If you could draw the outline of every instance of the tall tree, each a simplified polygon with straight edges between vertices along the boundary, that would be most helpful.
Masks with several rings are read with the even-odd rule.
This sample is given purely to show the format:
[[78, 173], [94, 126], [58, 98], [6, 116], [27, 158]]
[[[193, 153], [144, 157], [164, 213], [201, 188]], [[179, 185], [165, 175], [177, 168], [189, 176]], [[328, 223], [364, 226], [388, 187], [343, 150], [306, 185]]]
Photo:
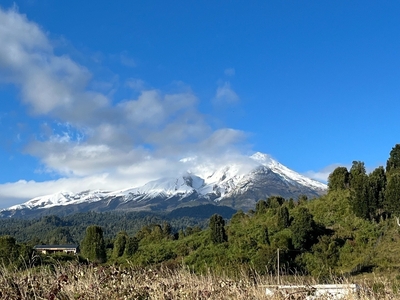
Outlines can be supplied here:
[[128, 237], [128, 238], [126, 242], [125, 250], [124, 255], [128, 257], [129, 257], [135, 254], [139, 247], [139, 240], [135, 237]]
[[315, 243], [316, 239], [316, 225], [313, 219], [312, 215], [306, 207], [300, 207], [291, 225], [291, 229], [293, 233], [293, 246], [297, 249], [303, 251], [308, 250]]
[[285, 206], [283, 206], [278, 209], [278, 216], [277, 222], [278, 230], [282, 230], [289, 227], [290, 223], [290, 218], [288, 208]]
[[386, 211], [397, 216], [400, 216], [400, 173], [393, 173], [388, 179], [386, 188], [385, 193], [385, 198], [384, 207]]
[[387, 161], [386, 167], [386, 171], [388, 174], [392, 173], [396, 171], [400, 171], [400, 144], [396, 144], [392, 149], [390, 153], [389, 159]]
[[124, 253], [128, 237], [126, 232], [122, 231], [118, 233], [116, 238], [114, 242], [113, 253], [113, 257], [117, 258], [122, 256]]
[[329, 175], [328, 180], [328, 187], [329, 191], [340, 190], [341, 190], [345, 189], [349, 187], [349, 180], [350, 174], [347, 169], [346, 167], [338, 167]]
[[298, 202], [297, 200], [298, 205], [301, 205], [307, 203], [308, 199], [309, 198], [305, 195], [303, 194], [298, 196]]
[[102, 263], [106, 261], [106, 251], [102, 228], [96, 225], [92, 225], [87, 227], [85, 236], [81, 244], [82, 255], [91, 261], [95, 262]]
[[351, 202], [353, 211], [358, 217], [366, 219], [370, 218], [371, 211], [371, 207], [369, 201], [370, 199], [368, 193], [369, 192], [368, 179], [365, 168], [364, 163], [359, 161], [353, 161], [353, 164], [350, 170], [350, 178], [351, 198]]
[[261, 244], [270, 244], [268, 228], [266, 225], [264, 225], [260, 227], [260, 231], [259, 240]]
[[13, 263], [18, 259], [19, 253], [15, 238], [8, 235], [4, 235], [6, 236], [0, 236], [0, 263], [3, 265], [8, 265]]
[[266, 205], [269, 208], [275, 208], [275, 209], [280, 207], [285, 201], [285, 199], [283, 197], [279, 196], [271, 196], [267, 198]]
[[382, 213], [385, 197], [386, 181], [386, 176], [384, 168], [380, 166], [373, 171], [368, 177], [369, 187], [369, 203], [371, 214], [376, 215]]
[[259, 200], [256, 204], [256, 214], [262, 214], [266, 212], [268, 207], [267, 202], [264, 200]]
[[214, 214], [214, 215], [210, 217], [209, 224], [210, 229], [211, 241], [215, 244], [217, 244], [222, 243], [227, 241], [227, 237], [224, 226], [225, 226], [225, 222], [221, 215], [217, 215], [219, 214]]
[[168, 222], [164, 222], [162, 228], [163, 233], [164, 237], [170, 238], [169, 237], [171, 236], [172, 232], [172, 227], [170, 223]]

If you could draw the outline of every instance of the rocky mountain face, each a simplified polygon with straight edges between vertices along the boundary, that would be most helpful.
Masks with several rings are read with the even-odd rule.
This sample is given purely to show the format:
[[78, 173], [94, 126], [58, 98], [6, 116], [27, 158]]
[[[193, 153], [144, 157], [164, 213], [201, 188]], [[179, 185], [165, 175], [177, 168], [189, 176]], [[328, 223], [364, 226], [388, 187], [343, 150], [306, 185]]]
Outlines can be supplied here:
[[302, 194], [311, 197], [316, 197], [326, 192], [326, 185], [301, 175], [287, 168], [266, 154], [256, 153], [246, 160], [219, 167], [198, 164], [193, 170], [175, 177], [163, 178], [150, 182], [142, 186], [118, 191], [84, 191], [76, 194], [68, 192], [61, 192], [56, 194], [35, 198], [22, 204], [13, 206], [0, 211], [0, 217], [33, 217], [50, 214], [64, 215], [77, 212], [94, 211], [100, 212], [117, 210], [132, 211], [146, 210], [151, 211], [170, 211], [182, 207], [209, 204], [229, 206], [235, 209], [249, 210], [254, 208], [257, 201], [275, 195], [295, 199]]

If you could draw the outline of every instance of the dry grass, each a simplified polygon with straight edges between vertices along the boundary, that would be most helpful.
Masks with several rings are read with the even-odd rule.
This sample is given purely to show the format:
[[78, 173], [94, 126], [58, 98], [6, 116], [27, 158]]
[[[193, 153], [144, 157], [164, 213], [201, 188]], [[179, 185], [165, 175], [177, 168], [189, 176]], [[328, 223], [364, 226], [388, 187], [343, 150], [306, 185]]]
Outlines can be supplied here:
[[42, 267], [23, 272], [11, 271], [4, 268], [0, 271], [0, 299], [122, 299], [262, 299], [265, 290], [258, 286], [257, 282], [248, 278], [244, 280], [232, 280], [228, 278], [218, 277], [210, 274], [200, 276], [194, 274], [183, 268], [177, 270], [161, 269], [156, 270], [152, 269], [124, 268], [109, 266], [105, 267], [101, 266], [80, 265], [73, 263], [50, 267]]
[[[77, 263], [61, 264], [56, 263], [52, 266], [45, 266], [24, 271], [15, 271], [0, 267], [0, 299], [45, 299], [49, 300], [62, 299], [106, 299], [110, 300], [117, 299], [270, 299], [265, 294], [265, 285], [274, 283], [275, 278], [271, 277], [250, 276], [244, 275], [239, 279], [235, 280], [225, 276], [217, 276], [210, 273], [206, 275], [197, 275], [192, 273], [185, 268], [170, 270], [165, 268], [157, 269], [147, 269], [131, 267], [125, 267], [82, 265]], [[372, 281], [368, 280], [360, 282], [362, 289], [358, 299], [399, 299], [400, 295], [397, 295], [397, 285], [383, 279], [376, 278]], [[301, 277], [290, 279], [292, 284], [305, 284]], [[305, 299], [305, 296], [298, 295], [296, 299]], [[352, 297], [348, 299], [357, 299]]]

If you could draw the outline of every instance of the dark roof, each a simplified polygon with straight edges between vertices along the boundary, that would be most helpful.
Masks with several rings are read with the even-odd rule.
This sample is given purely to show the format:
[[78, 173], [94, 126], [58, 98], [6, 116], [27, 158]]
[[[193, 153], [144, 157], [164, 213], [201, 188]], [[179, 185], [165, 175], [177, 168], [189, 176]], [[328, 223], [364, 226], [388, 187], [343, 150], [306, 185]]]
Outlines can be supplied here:
[[33, 249], [57, 249], [61, 250], [66, 249], [76, 249], [80, 246], [78, 245], [37, 245], [33, 247], [35, 248]]

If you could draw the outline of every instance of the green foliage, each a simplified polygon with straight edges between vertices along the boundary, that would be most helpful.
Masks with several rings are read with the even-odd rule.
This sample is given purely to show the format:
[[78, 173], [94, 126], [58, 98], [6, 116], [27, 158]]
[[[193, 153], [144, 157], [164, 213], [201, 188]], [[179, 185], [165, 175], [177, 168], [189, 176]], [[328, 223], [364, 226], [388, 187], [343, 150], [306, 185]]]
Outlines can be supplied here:
[[259, 248], [256, 253], [252, 259], [251, 264], [257, 273], [262, 274], [275, 273], [276, 271], [277, 259], [277, 250], [273, 248], [268, 246], [264, 246]]
[[288, 202], [288, 204], [287, 204], [289, 209], [293, 209], [295, 206], [293, 198], [290, 198]]
[[24, 244], [17, 244], [15, 238], [7, 235], [5, 236], [0, 236], [0, 264], [7, 266], [14, 266], [18, 268], [22, 267], [26, 264], [30, 265], [29, 264], [32, 256], [33, 249], [29, 246]]
[[258, 242], [259, 240], [259, 244], [270, 244], [268, 228], [266, 225], [262, 225], [259, 230], [260, 232]]
[[275, 209], [280, 207], [285, 201], [286, 200], [282, 197], [278, 196], [272, 196], [267, 198], [266, 205], [269, 208], [273, 208]]
[[300, 195], [298, 198], [298, 202], [297, 200], [298, 205], [303, 205], [307, 203], [308, 199], [309, 198], [305, 195]]
[[231, 224], [240, 223], [245, 220], [248, 220], [249, 218], [249, 216], [245, 214], [242, 210], [240, 210], [236, 212], [232, 217], [230, 221]]
[[316, 277], [329, 277], [333, 275], [334, 269], [338, 263], [340, 251], [340, 246], [339, 242], [333, 239], [329, 236], [324, 235], [318, 238], [318, 242], [312, 246], [312, 251], [301, 255], [299, 260], [304, 266], [308, 273]]
[[278, 247], [281, 251], [286, 252], [293, 250], [293, 233], [292, 231], [288, 229], [284, 229], [284, 230], [279, 231], [272, 237], [272, 241], [271, 244], [274, 249], [278, 249]]
[[380, 166], [373, 171], [368, 177], [369, 185], [369, 189], [368, 193], [369, 197], [369, 209], [372, 217], [373, 216], [381, 215], [385, 200], [385, 193], [387, 181], [385, 172], [384, 167]]
[[385, 193], [385, 200], [384, 204], [386, 211], [399, 217], [400, 213], [400, 173], [396, 173], [391, 175], [388, 179], [388, 180]]
[[3, 264], [8, 265], [10, 264], [18, 258], [19, 253], [15, 238], [14, 238], [10, 236], [0, 236], [0, 262]]
[[99, 226], [94, 225], [87, 227], [85, 236], [81, 244], [81, 251], [83, 256], [89, 260], [93, 262], [103, 263], [107, 259], [106, 255], [106, 251], [102, 228]]
[[357, 161], [353, 161], [353, 164], [350, 173], [351, 200], [354, 213], [359, 217], [366, 219], [370, 218], [371, 212], [371, 206], [369, 202], [370, 199], [369, 194], [369, 186], [368, 177], [366, 173], [365, 167], [363, 162]]
[[139, 246], [139, 240], [135, 237], [128, 237], [126, 241], [125, 250], [124, 249], [124, 254], [126, 257], [130, 257], [134, 255], [137, 251]]
[[289, 227], [290, 225], [290, 220], [289, 211], [287, 207], [283, 206], [278, 209], [278, 213], [277, 224], [278, 230], [282, 230]]
[[347, 169], [346, 167], [338, 167], [329, 175], [328, 180], [328, 190], [331, 191], [337, 190], [341, 190], [345, 189], [349, 187], [349, 182], [350, 174]]
[[45, 244], [59, 245], [74, 244], [75, 242], [74, 238], [72, 236], [68, 227], [58, 227], [56, 228], [50, 232], [49, 237], [45, 239]]
[[123, 231], [119, 233], [118, 234], [114, 242], [113, 249], [113, 257], [116, 258], [120, 257], [124, 254], [128, 237], [126, 232]]
[[256, 207], [255, 212], [257, 214], [262, 214], [266, 212], [268, 207], [267, 202], [264, 200], [260, 200], [256, 203]]
[[211, 240], [214, 244], [218, 244], [223, 243], [227, 241], [227, 234], [226, 236], [224, 225], [225, 227], [225, 222], [221, 215], [214, 214], [210, 219], [209, 225], [210, 229], [210, 234]]
[[14, 218], [0, 219], [0, 235], [9, 235], [14, 237], [19, 242], [29, 243], [32, 247], [38, 244], [78, 244], [83, 239], [87, 227], [93, 224], [97, 224], [103, 228], [104, 238], [110, 239], [114, 239], [118, 232], [125, 231], [130, 235], [135, 235], [143, 226], [155, 224], [162, 224], [167, 221], [171, 227], [173, 232], [189, 227], [199, 229], [208, 227], [209, 218], [177, 217], [170, 218], [167, 214], [161, 215], [148, 212], [106, 212], [102, 213], [90, 212], [86, 212], [65, 216], [66, 217], [47, 216], [36, 219], [22, 219]]
[[309, 249], [314, 243], [316, 238], [316, 225], [313, 219], [312, 215], [306, 207], [300, 207], [295, 215], [294, 220], [291, 226], [291, 229], [293, 233], [293, 244], [294, 248], [301, 251], [305, 251]]
[[390, 153], [390, 155], [387, 161], [386, 168], [386, 172], [389, 174], [396, 172], [400, 170], [400, 144], [396, 144], [392, 149]]

